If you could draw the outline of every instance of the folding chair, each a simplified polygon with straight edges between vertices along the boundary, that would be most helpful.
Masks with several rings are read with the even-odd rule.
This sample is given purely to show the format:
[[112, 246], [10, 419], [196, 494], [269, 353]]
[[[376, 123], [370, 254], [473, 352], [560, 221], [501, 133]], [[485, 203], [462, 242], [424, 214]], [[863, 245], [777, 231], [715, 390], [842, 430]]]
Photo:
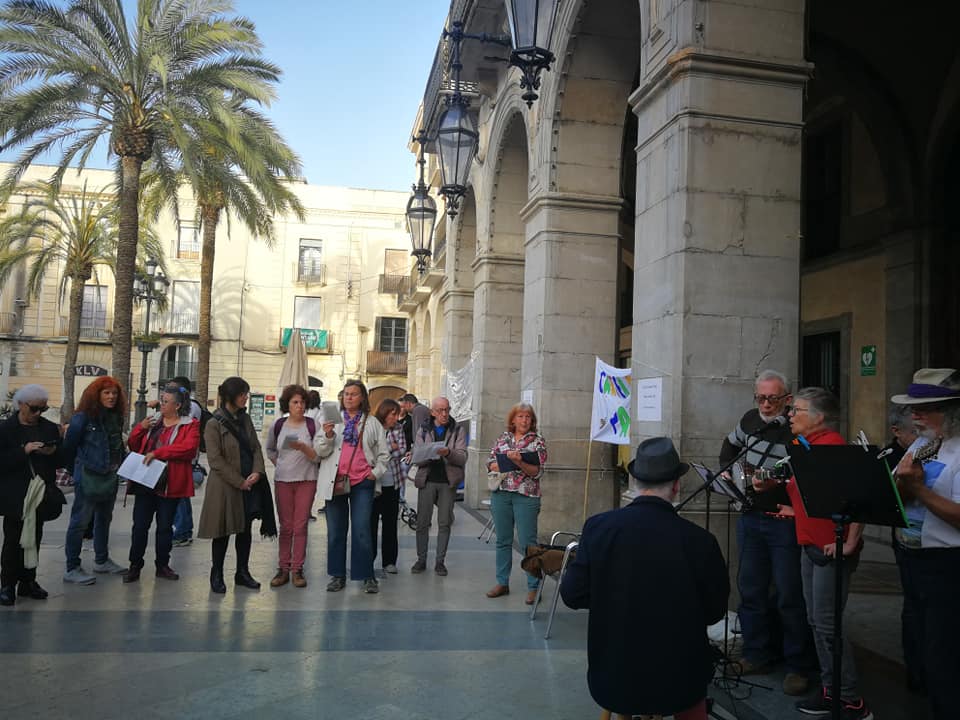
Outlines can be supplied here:
[[[544, 639], [549, 639], [560, 595], [560, 584], [565, 571], [578, 546], [578, 542], [580, 537], [579, 533], [563, 531], [557, 531], [552, 536], [547, 552], [563, 550], [562, 560], [557, 570], [551, 572], [544, 567], [542, 576], [538, 585], [537, 592], [531, 611], [530, 620], [535, 620], [537, 608], [542, 596], [546, 576], [551, 576], [557, 582], [551, 605]], [[573, 538], [565, 545], [557, 545], [557, 540], [562, 537]]]
[[[487, 535], [485, 542], [489, 543], [494, 531], [494, 520], [491, 511], [491, 514], [477, 539], [480, 540], [484, 539], [484, 535]], [[481, 505], [485, 508], [489, 510], [491, 509], [491, 500], [487, 499], [481, 501]]]

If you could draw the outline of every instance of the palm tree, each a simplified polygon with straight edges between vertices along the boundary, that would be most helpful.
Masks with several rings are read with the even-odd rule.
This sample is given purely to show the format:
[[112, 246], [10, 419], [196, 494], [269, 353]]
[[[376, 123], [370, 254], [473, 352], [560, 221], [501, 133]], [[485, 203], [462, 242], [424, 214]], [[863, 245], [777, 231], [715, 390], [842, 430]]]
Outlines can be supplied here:
[[[68, 297], [68, 339], [63, 368], [63, 398], [60, 416], [65, 422], [73, 412], [75, 368], [78, 354], [85, 282], [93, 278], [99, 283], [97, 267], [104, 266], [114, 269], [118, 235], [116, 219], [118, 214], [116, 195], [108, 189], [98, 192], [88, 192], [85, 182], [80, 194], [60, 195], [47, 183], [20, 188], [29, 197], [20, 212], [0, 222], [0, 287], [8, 281], [12, 273], [22, 267], [27, 269], [26, 291], [30, 297], [39, 298], [46, 276], [62, 267], [58, 289], [59, 303]], [[162, 259], [162, 245], [151, 231], [142, 228], [142, 262], [148, 254]]]
[[225, 117], [212, 119], [194, 139], [196, 145], [187, 155], [196, 163], [193, 175], [164, 155], [159, 162], [152, 164], [143, 181], [147, 188], [145, 204], [154, 219], [164, 206], [171, 206], [178, 218], [177, 192], [183, 183], [191, 183], [197, 210], [197, 219], [202, 235], [198, 352], [195, 395], [203, 405], [208, 396], [211, 339], [211, 313], [217, 226], [224, 216], [229, 225], [231, 214], [237, 217], [253, 235], [272, 245], [275, 241], [274, 215], [290, 212], [302, 221], [305, 216], [304, 208], [285, 180], [300, 175], [300, 162], [269, 120], [250, 107], [233, 107]]
[[184, 172], [193, 178], [197, 166], [187, 151], [198, 128], [214, 116], [226, 121], [239, 102], [270, 103], [281, 70], [261, 58], [261, 45], [252, 21], [234, 15], [230, 0], [138, 0], [136, 19], [128, 23], [121, 0], [69, 0], [66, 9], [40, 0], [7, 0], [0, 10], [0, 147], [22, 151], [13, 167], [0, 184], [0, 202], [13, 191], [23, 173], [42, 152], [60, 151], [59, 167], [50, 180], [58, 188], [66, 170], [74, 164], [82, 168], [101, 139], [109, 138], [109, 152], [119, 158], [119, 209], [114, 330], [112, 357], [113, 373], [125, 387], [128, 383], [132, 340], [132, 290], [137, 250], [140, 178], [144, 162], [165, 152], [180, 153]]

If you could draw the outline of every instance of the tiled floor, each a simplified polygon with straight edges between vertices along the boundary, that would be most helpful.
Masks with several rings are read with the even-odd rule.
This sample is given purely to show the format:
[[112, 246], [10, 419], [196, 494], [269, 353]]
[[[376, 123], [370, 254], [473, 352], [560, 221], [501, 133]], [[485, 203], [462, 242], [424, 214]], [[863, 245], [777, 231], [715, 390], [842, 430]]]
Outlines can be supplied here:
[[[363, 595], [358, 582], [335, 594], [326, 593], [324, 515], [310, 525], [306, 589], [266, 587], [276, 567], [276, 543], [255, 537], [250, 569], [265, 587], [258, 592], [232, 587], [233, 547], [227, 555], [228, 592], [224, 597], [209, 593], [210, 541], [174, 549], [171, 565], [182, 575], [179, 582], [160, 581], [147, 571], [139, 583], [123, 586], [120, 576], [99, 576], [95, 586], [63, 585], [63, 541], [69, 507], [60, 519], [47, 525], [41, 553], [39, 582], [52, 594], [46, 602], [23, 600], [0, 612], [1, 693], [8, 714], [52, 718], [337, 718], [425, 720], [483, 718], [594, 719], [600, 715], [586, 688], [586, 613], [559, 608], [551, 640], [543, 640], [546, 610], [530, 623], [519, 562], [515, 562], [511, 595], [491, 601], [483, 594], [494, 582], [494, 545], [476, 540], [483, 522], [458, 506], [447, 562], [449, 577], [408, 572], [415, 557], [413, 532], [401, 525], [399, 574], [384, 577], [379, 595]], [[923, 705], [904, 695], [897, 661], [899, 597], [889, 595], [853, 595], [848, 614], [852, 637], [873, 650], [857, 650], [866, 693], [879, 720], [924, 718]], [[758, 679], [773, 689], [712, 690], [722, 706], [717, 717], [750, 719], [802, 718], [779, 689], [779, 675]], [[111, 536], [111, 557], [124, 565], [129, 547], [132, 500], [124, 509], [118, 501]], [[87, 542], [82, 558], [89, 570], [93, 553]], [[152, 546], [147, 552], [147, 568], [152, 568]], [[193, 500], [198, 515], [203, 494]], [[555, 588], [548, 580], [547, 601]]]

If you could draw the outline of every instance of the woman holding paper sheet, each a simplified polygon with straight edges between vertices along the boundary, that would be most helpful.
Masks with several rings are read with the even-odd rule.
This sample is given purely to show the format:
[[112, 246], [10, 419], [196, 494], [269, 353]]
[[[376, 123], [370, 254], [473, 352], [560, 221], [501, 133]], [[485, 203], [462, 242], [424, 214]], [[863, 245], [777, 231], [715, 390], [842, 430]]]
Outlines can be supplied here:
[[190, 393], [188, 388], [169, 383], [161, 394], [159, 415], [148, 417], [133, 427], [127, 444], [133, 452], [142, 454], [145, 466], [157, 460], [166, 464], [165, 474], [153, 489], [128, 479], [128, 493], [135, 495], [129, 568], [123, 576], [124, 584], [138, 581], [143, 567], [150, 526], [156, 517], [155, 546], [156, 577], [168, 580], [179, 580], [179, 575], [168, 566], [173, 540], [173, 521], [180, 499], [192, 497], [194, 493], [192, 464], [199, 448], [199, 422], [190, 416]]
[[[532, 405], [521, 403], [512, 407], [507, 416], [507, 430], [498, 438], [491, 451], [488, 461], [488, 472], [499, 474], [499, 482], [491, 496], [491, 508], [497, 540], [496, 547], [496, 584], [486, 593], [488, 598], [496, 598], [509, 593], [509, 577], [512, 569], [513, 539], [515, 525], [521, 549], [536, 544], [538, 535], [537, 524], [541, 501], [540, 481], [547, 458], [545, 439], [537, 432], [537, 418]], [[525, 604], [533, 604], [539, 579], [528, 573], [527, 579], [528, 591]], [[501, 464], [513, 466], [506, 472], [501, 472]], [[532, 462], [531, 453], [536, 453], [537, 463]]]
[[270, 583], [271, 587], [281, 587], [292, 579], [294, 587], [301, 588], [308, 586], [303, 571], [305, 559], [310, 511], [316, 493], [319, 458], [312, 445], [318, 428], [315, 419], [305, 414], [308, 394], [302, 386], [294, 384], [284, 387], [279, 399], [281, 412], [289, 414], [276, 420], [268, 433], [265, 449], [267, 456], [275, 466], [274, 481], [276, 503], [279, 520], [279, 557], [277, 573]]

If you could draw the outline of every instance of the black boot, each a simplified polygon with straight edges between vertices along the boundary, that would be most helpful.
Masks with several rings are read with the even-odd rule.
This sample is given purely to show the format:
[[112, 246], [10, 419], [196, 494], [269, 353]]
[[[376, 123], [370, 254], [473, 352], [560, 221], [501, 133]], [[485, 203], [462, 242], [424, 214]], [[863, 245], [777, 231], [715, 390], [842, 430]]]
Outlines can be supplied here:
[[219, 594], [225, 594], [226, 588], [224, 580], [222, 567], [213, 567], [211, 570], [210, 578], [211, 592]]
[[0, 587], [0, 605], [7, 606], [11, 606], [15, 604], [16, 597], [15, 590], [15, 586], [12, 585]]
[[142, 560], [138, 562], [132, 560], [129, 567], [122, 577], [122, 582], [125, 584], [131, 583], [139, 581], [144, 562]]
[[18, 595], [22, 597], [28, 597], [37, 600], [45, 600], [48, 596], [48, 592], [39, 585], [34, 578], [33, 580], [20, 581], [18, 585]]
[[251, 576], [248, 569], [244, 567], [245, 568], [238, 568], [235, 577], [235, 581], [236, 585], [246, 587], [255, 590], [259, 590], [262, 585]]

